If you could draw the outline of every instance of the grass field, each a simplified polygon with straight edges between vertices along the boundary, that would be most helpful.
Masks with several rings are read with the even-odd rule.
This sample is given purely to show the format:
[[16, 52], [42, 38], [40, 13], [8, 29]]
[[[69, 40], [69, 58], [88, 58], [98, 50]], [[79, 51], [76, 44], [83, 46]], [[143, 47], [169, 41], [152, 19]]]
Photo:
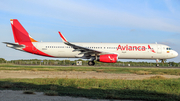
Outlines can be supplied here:
[[180, 100], [180, 79], [161, 79], [137, 80], [109, 80], [105, 79], [101, 80], [97, 79], [59, 79], [55, 78], [53, 79], [1, 79], [0, 82], [0, 90], [8, 89], [17, 90], [30, 90], [44, 92], [50, 91], [57, 92], [58, 95], [65, 96], [69, 96], [84, 97], [96, 99], [119, 99], [138, 100], [142, 100], [163, 101], [176, 101]]
[[[47, 94], [51, 94], [52, 92], [55, 94], [62, 96], [69, 96], [84, 97], [96, 99], [116, 99], [139, 100], [162, 101], [179, 101], [180, 99], [180, 79], [167, 79], [160, 76], [156, 76], [149, 79], [143, 80], [125, 80], [113, 79], [115, 80], [107, 79], [66, 79], [68, 78], [62, 79], [57, 78], [33, 79], [0, 79], [0, 90], [10, 89], [15, 90], [25, 90], [45, 92]], [[0, 66], [0, 70], [19, 70], [42, 71], [92, 71], [110, 73], [131, 73], [143, 75], [152, 74], [163, 74], [176, 75], [180, 75], [180, 69], [175, 69], [145, 68], [130, 68], [108, 67], [73, 67], [43, 66], [29, 66], [9, 65], [1, 64]]]
[[162, 74], [173, 75], [180, 75], [180, 68], [175, 68], [171, 69], [167, 68], [138, 68], [122, 67], [124, 68], [120, 67], [91, 67], [89, 66], [85, 67], [81, 66], [83, 67], [74, 66], [70, 67], [71, 66], [63, 66], [65, 67], [59, 66], [38, 66], [24, 65], [26, 66], [20, 65], [16, 65], [8, 64], [10, 65], [4, 64], [0, 64], [0, 70], [22, 70], [39, 71], [94, 71], [98, 72], [113, 73], [129, 73], [142, 75], [151, 74], [157, 74], [164, 75]]

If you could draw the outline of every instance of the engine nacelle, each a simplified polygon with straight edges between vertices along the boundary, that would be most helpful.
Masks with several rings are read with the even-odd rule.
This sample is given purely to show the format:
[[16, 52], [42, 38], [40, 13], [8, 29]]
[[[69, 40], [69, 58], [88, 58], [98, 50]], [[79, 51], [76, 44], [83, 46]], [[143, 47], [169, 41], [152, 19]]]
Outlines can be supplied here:
[[97, 56], [97, 59], [96, 60], [101, 62], [112, 63], [116, 63], [118, 59], [118, 55], [116, 54], [107, 54], [103, 55]]

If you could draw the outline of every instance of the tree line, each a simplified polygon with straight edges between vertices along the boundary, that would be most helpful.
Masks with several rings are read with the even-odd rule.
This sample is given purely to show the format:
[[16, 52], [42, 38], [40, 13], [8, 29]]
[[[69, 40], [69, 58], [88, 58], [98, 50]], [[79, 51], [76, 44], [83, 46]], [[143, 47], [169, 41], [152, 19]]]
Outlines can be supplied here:
[[[36, 59], [22, 60], [24, 59], [20, 60], [12, 60], [8, 61], [3, 58], [0, 58], [0, 63], [9, 63], [21, 65], [60, 65], [64, 66], [71, 65], [76, 65], [77, 63], [77, 61], [82, 61], [82, 65], [85, 66], [89, 65], [88, 64], [88, 60], [84, 60], [80, 59], [76, 60], [51, 60], [43, 59], [45, 60]], [[156, 63], [154, 62], [137, 62], [129, 61], [127, 62], [117, 61], [117, 63], [104, 63], [96, 61], [95, 62], [96, 66], [130, 66], [134, 67], [132, 66], [141, 67], [145, 66], [148, 67], [155, 67], [156, 65]], [[160, 66], [167, 67], [180, 67], [180, 61], [179, 63], [173, 62], [167, 62], [163, 63], [159, 63]]]

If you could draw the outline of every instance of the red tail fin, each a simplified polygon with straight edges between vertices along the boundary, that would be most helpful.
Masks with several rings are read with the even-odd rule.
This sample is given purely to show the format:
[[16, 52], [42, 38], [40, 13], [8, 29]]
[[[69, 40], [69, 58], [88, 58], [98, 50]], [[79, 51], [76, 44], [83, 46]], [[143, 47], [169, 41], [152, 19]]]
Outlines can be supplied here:
[[15, 42], [20, 44], [26, 42], [37, 42], [37, 41], [30, 37], [28, 33], [24, 28], [19, 22], [17, 19], [12, 19], [10, 20], [11, 24], [13, 33]]

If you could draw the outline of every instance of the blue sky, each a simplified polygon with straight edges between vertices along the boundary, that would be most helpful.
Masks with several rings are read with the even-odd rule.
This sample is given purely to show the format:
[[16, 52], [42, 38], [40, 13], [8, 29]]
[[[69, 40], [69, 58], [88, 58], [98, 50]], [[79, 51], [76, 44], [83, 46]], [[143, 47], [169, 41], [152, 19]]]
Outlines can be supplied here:
[[[71, 42], [95, 42], [118, 43], [162, 43], [170, 46], [180, 54], [180, 5], [180, 0], [50, 0], [24, 0], [26, 1], [18, 0], [0, 0], [0, 30], [1, 36], [0, 38], [1, 42], [14, 42], [13, 35], [11, 29], [10, 23], [10, 19], [18, 19], [20, 22], [34, 39], [45, 42], [61, 42], [61, 38], [59, 36], [58, 31], [61, 31], [67, 39]], [[53, 59], [45, 57], [38, 56], [15, 50], [5, 47], [5, 45], [1, 43], [0, 46], [1, 51], [0, 53], [0, 57], [7, 60], [20, 59]], [[173, 59], [169, 59], [168, 61], [180, 62], [180, 56]], [[129, 59], [124, 61], [130, 61]]]

